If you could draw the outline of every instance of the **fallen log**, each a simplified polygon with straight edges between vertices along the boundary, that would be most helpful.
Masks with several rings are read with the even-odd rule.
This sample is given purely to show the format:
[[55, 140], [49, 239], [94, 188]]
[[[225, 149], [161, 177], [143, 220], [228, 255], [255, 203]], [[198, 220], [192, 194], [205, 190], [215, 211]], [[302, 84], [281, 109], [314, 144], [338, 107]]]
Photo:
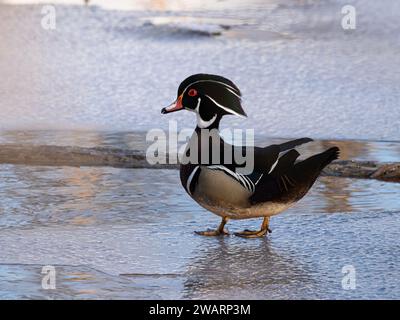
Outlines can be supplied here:
[[[42, 145], [2, 144], [0, 147], [0, 163], [5, 164], [31, 165], [48, 166], [108, 166], [120, 168], [138, 168], [161, 169], [176, 169], [180, 166], [177, 164], [149, 164], [146, 158], [146, 153], [142, 150], [129, 150], [112, 148], [98, 147], [93, 148], [68, 146]], [[329, 176], [370, 179], [374, 179], [393, 182], [400, 182], [400, 163], [381, 163], [370, 161], [339, 160], [334, 162], [324, 169], [323, 175]]]

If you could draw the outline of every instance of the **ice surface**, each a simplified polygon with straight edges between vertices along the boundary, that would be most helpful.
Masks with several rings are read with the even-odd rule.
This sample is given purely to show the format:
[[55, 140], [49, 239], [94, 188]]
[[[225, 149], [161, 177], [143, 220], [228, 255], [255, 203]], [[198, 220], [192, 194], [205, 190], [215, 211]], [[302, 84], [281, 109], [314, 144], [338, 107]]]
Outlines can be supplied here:
[[[349, 1], [309, 1], [305, 2], [285, 1], [270, 2], [266, 5], [258, 4], [239, 10], [233, 9], [181, 11], [111, 11], [95, 6], [57, 6], [57, 29], [52, 31], [40, 28], [41, 6], [15, 6], [1, 5], [0, 16], [1, 41], [0, 46], [0, 104], [1, 108], [0, 129], [21, 128], [49, 129], [53, 128], [128, 130], [134, 131], [167, 126], [168, 119], [178, 119], [180, 128], [194, 126], [194, 118], [185, 112], [164, 116], [159, 114], [161, 108], [174, 100], [179, 82], [190, 74], [201, 72], [221, 74], [235, 81], [244, 93], [244, 105], [249, 117], [246, 121], [228, 116], [222, 125], [256, 129], [256, 134], [280, 137], [311, 136], [317, 138], [350, 138], [400, 140], [400, 116], [400, 48], [398, 19], [400, 2], [387, 0], [376, 2], [372, 1], [351, 1], [358, 11], [357, 30], [345, 31], [341, 28], [341, 7]], [[179, 15], [193, 18], [238, 19], [249, 25], [235, 26], [219, 37], [203, 37], [158, 26], [143, 25], [143, 17], [174, 17]]]
[[[400, 192], [400, 185], [368, 180], [354, 180], [342, 178], [321, 178], [308, 196], [286, 213], [275, 217], [271, 221], [272, 234], [264, 239], [244, 239], [236, 237], [210, 238], [195, 235], [193, 231], [215, 227], [220, 219], [198, 206], [184, 193], [175, 170], [145, 170], [139, 169], [30, 167], [2, 165], [0, 171], [2, 205], [0, 215], [0, 298], [18, 297], [33, 298], [51, 297], [56, 298], [247, 298], [251, 299], [304, 298], [400, 298], [398, 270], [400, 250], [398, 233], [400, 206], [395, 194]], [[55, 292], [41, 290], [41, 268], [45, 265], [54, 265], [59, 273], [58, 288]], [[357, 290], [342, 290], [342, 268], [346, 265], [353, 265], [356, 270]], [[229, 222], [228, 229], [232, 232], [247, 228], [256, 229], [262, 221], [256, 220]]]

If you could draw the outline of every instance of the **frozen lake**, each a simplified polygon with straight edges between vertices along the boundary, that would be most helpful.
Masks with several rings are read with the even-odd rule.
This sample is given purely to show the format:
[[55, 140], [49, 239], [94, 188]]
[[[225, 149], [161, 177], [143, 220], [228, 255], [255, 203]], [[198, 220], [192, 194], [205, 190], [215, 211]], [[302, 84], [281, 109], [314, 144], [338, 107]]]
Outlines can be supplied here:
[[[46, 167], [0, 164], [0, 298], [75, 298], [79, 299], [116, 298], [128, 299], [175, 298], [247, 298], [251, 299], [306, 298], [400, 298], [398, 270], [400, 251], [399, 235], [400, 219], [399, 184], [374, 180], [322, 177], [306, 197], [286, 213], [273, 218], [271, 226], [274, 232], [264, 239], [243, 239], [232, 236], [223, 238], [206, 238], [195, 235], [194, 231], [216, 226], [220, 219], [198, 206], [186, 194], [180, 184], [177, 170], [123, 169], [100, 167]], [[133, 132], [21, 131], [2, 132], [0, 143], [96, 147], [110, 147], [139, 150], [145, 148], [144, 133]], [[316, 141], [303, 149], [303, 153], [313, 153], [332, 144], [340, 144], [343, 159], [372, 160], [381, 162], [396, 161], [400, 155], [400, 144], [392, 142], [350, 141]], [[56, 290], [43, 290], [41, 268], [49, 264], [56, 268]], [[356, 271], [356, 290], [342, 290], [342, 267], [352, 265]], [[257, 220], [235, 221], [228, 224], [230, 232], [257, 227], [261, 221]], [[275, 143], [281, 140], [260, 138], [259, 144]]]
[[[255, 129], [257, 134], [275, 137], [311, 136], [315, 138], [350, 139], [400, 140], [400, 91], [398, 87], [400, 80], [399, 2], [388, 0], [381, 1], [351, 0], [357, 11], [358, 22], [355, 30], [343, 30], [341, 26], [341, 8], [350, 1], [315, 1], [272, 0], [247, 2], [245, 7], [238, 2], [212, 1], [207, 11], [199, 1], [183, 2], [175, 1], [160, 7], [149, 1], [133, 2], [132, 10], [111, 10], [109, 1], [90, 1], [104, 7], [56, 5], [56, 30], [46, 30], [41, 27], [41, 5], [0, 5], [0, 74], [5, 75], [0, 83], [0, 129], [92, 129], [133, 131], [167, 127], [167, 117], [159, 117], [160, 109], [175, 99], [178, 84], [190, 74], [201, 72], [221, 74], [235, 81], [243, 92], [245, 109], [249, 117], [246, 121], [232, 117], [223, 120], [223, 125]], [[205, 36], [195, 31], [199, 29], [217, 28], [221, 25], [231, 28], [219, 36]], [[194, 120], [191, 114], [180, 113], [173, 116], [181, 127], [192, 127]], [[118, 5], [121, 1], [115, 1], [114, 9], [128, 9]], [[0, 3], [37, 2], [4, 0]]]
[[[400, 280], [398, 273], [400, 250], [398, 231], [400, 227], [398, 195], [400, 191], [400, 184], [341, 178], [322, 178], [303, 201], [285, 213], [272, 219], [271, 226], [273, 232], [267, 238], [249, 240], [233, 236], [222, 238], [208, 238], [195, 235], [193, 231], [216, 226], [220, 220], [193, 203], [181, 188], [176, 170], [40, 167], [0, 165], [0, 186], [2, 203], [0, 215], [0, 298], [212, 298], [216, 299], [245, 298], [249, 299], [308, 298], [400, 298]], [[45, 265], [54, 265], [57, 273], [57, 290], [41, 290], [41, 268]], [[356, 290], [342, 290], [342, 268], [346, 265], [353, 265], [356, 271]], [[236, 221], [228, 223], [229, 232], [258, 227], [260, 220]]]
[[[282, 0], [241, 2], [213, 1], [206, 10], [200, 1], [171, 1], [163, 6], [157, 1], [91, 1], [88, 7], [76, 5], [84, 1], [56, 1], [57, 30], [45, 30], [40, 26], [42, 5], [14, 5], [41, 1], [0, 0], [0, 143], [145, 149], [144, 133], [151, 128], [167, 128], [169, 119], [178, 120], [178, 129], [194, 127], [194, 117], [184, 112], [162, 117], [159, 110], [173, 100], [180, 81], [190, 74], [204, 72], [222, 74], [234, 80], [243, 91], [248, 120], [226, 117], [222, 127], [254, 128], [258, 144], [274, 143], [281, 138], [307, 136], [334, 141], [318, 141], [303, 148], [305, 152], [317, 152], [333, 143], [340, 146], [343, 159], [395, 162], [400, 159], [400, 89], [400, 26], [398, 22], [400, 3], [396, 1], [313, 1]], [[308, 195], [294, 207], [271, 220], [272, 233], [267, 238], [248, 240], [236, 237], [206, 238], [195, 235], [194, 231], [216, 226], [220, 219], [196, 205], [184, 192], [176, 170], [124, 169], [101, 167], [46, 167], [0, 164], [0, 299], [120, 298], [125, 299], [199, 299], [303, 299], [307, 298], [400, 299], [400, 236], [400, 184], [371, 180], [322, 177]], [[341, 7], [350, 3], [357, 9], [357, 29], [345, 32], [341, 26]], [[43, 290], [41, 268], [50, 264], [56, 268], [56, 290]], [[356, 290], [343, 290], [343, 266], [353, 266], [356, 272]], [[259, 227], [259, 220], [229, 222], [228, 229], [232, 232]]]

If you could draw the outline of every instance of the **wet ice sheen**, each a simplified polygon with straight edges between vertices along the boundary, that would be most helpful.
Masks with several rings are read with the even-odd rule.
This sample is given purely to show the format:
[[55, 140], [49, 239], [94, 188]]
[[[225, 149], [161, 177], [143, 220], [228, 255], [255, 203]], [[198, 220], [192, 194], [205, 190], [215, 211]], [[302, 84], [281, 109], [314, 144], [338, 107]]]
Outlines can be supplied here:
[[[268, 238], [251, 240], [236, 237], [218, 238], [206, 238], [195, 235], [192, 231], [217, 226], [218, 218], [199, 207], [183, 192], [176, 170], [32, 167], [0, 165], [0, 173], [2, 206], [0, 216], [0, 297], [43, 298], [247, 298], [399, 298], [398, 270], [400, 249], [398, 237], [400, 207], [395, 195], [400, 192], [400, 184], [340, 178], [322, 178], [306, 198], [287, 212], [272, 219], [271, 227], [274, 231]], [[41, 265], [55, 265], [60, 274], [58, 288], [55, 292], [40, 290]], [[357, 272], [357, 290], [345, 291], [341, 289], [342, 267], [349, 264], [354, 265]], [[259, 226], [260, 220], [233, 221], [227, 226], [231, 232]]]

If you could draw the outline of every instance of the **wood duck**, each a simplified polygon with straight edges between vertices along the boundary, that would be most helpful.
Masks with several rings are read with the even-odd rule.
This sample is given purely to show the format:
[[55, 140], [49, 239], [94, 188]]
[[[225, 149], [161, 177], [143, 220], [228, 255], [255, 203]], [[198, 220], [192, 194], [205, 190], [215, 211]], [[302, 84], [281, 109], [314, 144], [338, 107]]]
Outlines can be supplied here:
[[[310, 189], [325, 166], [339, 157], [339, 149], [334, 147], [301, 161], [296, 161], [300, 154], [293, 148], [313, 140], [309, 138], [302, 138], [280, 144], [276, 144], [265, 147], [241, 146], [236, 146], [229, 144], [223, 140], [218, 131], [220, 122], [224, 115], [234, 115], [242, 117], [247, 117], [241, 105], [241, 92], [233, 82], [221, 76], [208, 74], [195, 74], [185, 79], [179, 86], [176, 101], [160, 111], [164, 114], [185, 109], [196, 113], [197, 125], [182, 157], [180, 168], [180, 176], [181, 182], [186, 191], [198, 204], [222, 218], [220, 225], [216, 230], [196, 231], [197, 235], [216, 236], [229, 234], [224, 227], [229, 219], [243, 219], [264, 217], [260, 230], [246, 230], [234, 234], [246, 238], [262, 237], [270, 232], [269, 221], [271, 216], [281, 213], [301, 199]], [[253, 164], [251, 172], [241, 173], [244, 165], [231, 155], [237, 152], [252, 156]], [[209, 134], [210, 130], [217, 134]], [[204, 131], [208, 133], [203, 135]]]

